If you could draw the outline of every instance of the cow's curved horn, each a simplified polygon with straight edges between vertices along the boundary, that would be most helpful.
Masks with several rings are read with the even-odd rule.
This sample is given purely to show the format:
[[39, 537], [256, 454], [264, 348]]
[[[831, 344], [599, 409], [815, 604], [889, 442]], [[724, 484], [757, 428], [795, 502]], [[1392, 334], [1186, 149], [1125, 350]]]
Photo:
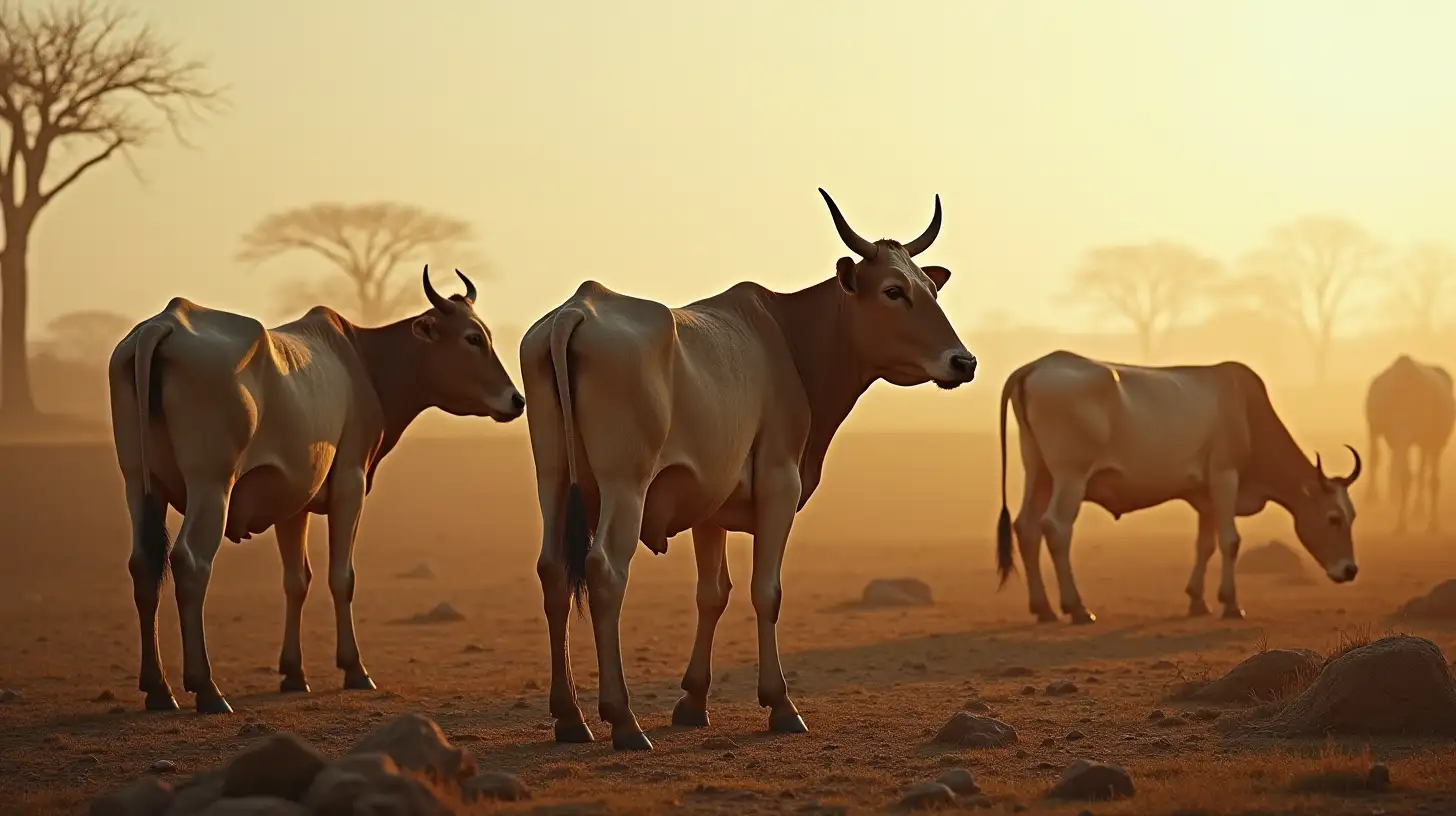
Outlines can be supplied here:
[[924, 232], [912, 241], [904, 245], [907, 253], [913, 257], [928, 249], [936, 239], [940, 230], [942, 222], [942, 210], [938, 193], [935, 197], [935, 205], [933, 217], [930, 224]]
[[1362, 462], [1359, 454], [1353, 446], [1346, 444], [1345, 447], [1349, 450], [1352, 455], [1354, 462], [1351, 472], [1341, 480], [1347, 486], [1352, 485], [1359, 477], [1362, 471]]
[[877, 252], [877, 247], [874, 243], [863, 238], [853, 231], [835, 203], [830, 196], [822, 187], [819, 191], [826, 202], [839, 235], [847, 247], [862, 258], [872, 258]]
[[438, 293], [431, 284], [428, 274], [428, 264], [425, 264], [423, 274], [423, 285], [425, 293], [430, 302], [434, 307], [442, 312], [449, 312], [451, 308], [449, 301]]
[[1326, 480], [1326, 477], [1322, 467], [1321, 455], [1317, 452], [1316, 457], [1315, 466], [1321, 480]]
[[457, 275], [462, 281], [467, 289], [463, 297], [467, 303], [473, 305], [477, 296], [477, 291], [475, 286], [471, 280], [467, 277], [457, 268], [455, 271]]

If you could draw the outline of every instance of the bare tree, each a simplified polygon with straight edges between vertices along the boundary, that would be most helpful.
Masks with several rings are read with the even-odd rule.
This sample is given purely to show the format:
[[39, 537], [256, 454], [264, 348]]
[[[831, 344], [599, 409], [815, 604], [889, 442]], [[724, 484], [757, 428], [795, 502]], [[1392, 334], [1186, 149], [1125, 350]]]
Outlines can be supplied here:
[[1103, 247], [1090, 249], [1072, 276], [1069, 289], [1059, 298], [1064, 302], [1090, 306], [1104, 315], [1127, 321], [1136, 335], [1142, 360], [1151, 361], [1168, 329], [1186, 317], [1197, 296], [1211, 285], [1221, 272], [1221, 264], [1185, 245], [1169, 242], [1154, 242], [1146, 244]]
[[[203, 63], [177, 59], [173, 48], [125, 13], [84, 0], [74, 5], [27, 11], [15, 0], [0, 0], [0, 135], [0, 209], [5, 235], [0, 265], [0, 413], [25, 416], [35, 412], [26, 354], [28, 255], [31, 234], [39, 214], [55, 198], [93, 168], [150, 141], [165, 124], [182, 143], [181, 123], [218, 105], [219, 90], [202, 85]], [[50, 162], [59, 155], [68, 159], [63, 167]]]
[[1345, 218], [1310, 216], [1274, 228], [1263, 246], [1246, 255], [1242, 262], [1243, 273], [1232, 293], [1249, 298], [1268, 315], [1294, 325], [1310, 344], [1317, 382], [1325, 383], [1334, 333], [1345, 308], [1348, 296], [1355, 284], [1375, 270], [1383, 255], [1379, 243], [1360, 225]]
[[[238, 259], [256, 264], [295, 250], [309, 251], [324, 259], [346, 278], [358, 310], [356, 318], [367, 324], [379, 324], [397, 316], [419, 298], [417, 282], [411, 278], [399, 279], [394, 274], [407, 260], [413, 268], [421, 253], [460, 253], [473, 236], [472, 227], [464, 221], [409, 205], [386, 202], [355, 205], [320, 203], [267, 216], [243, 237]], [[331, 300], [316, 299], [318, 295], [333, 296], [343, 293], [334, 282], [318, 286], [294, 284], [283, 294], [293, 308]]]
[[104, 310], [84, 310], [59, 315], [47, 325], [46, 341], [58, 357], [90, 364], [105, 363], [116, 345], [131, 329], [137, 321], [117, 313]]
[[1413, 249], [1400, 263], [1400, 274], [1391, 278], [1393, 289], [1393, 317], [1420, 342], [1429, 343], [1435, 339], [1438, 327], [1456, 283], [1456, 254], [1447, 247], [1435, 244], [1424, 244]]

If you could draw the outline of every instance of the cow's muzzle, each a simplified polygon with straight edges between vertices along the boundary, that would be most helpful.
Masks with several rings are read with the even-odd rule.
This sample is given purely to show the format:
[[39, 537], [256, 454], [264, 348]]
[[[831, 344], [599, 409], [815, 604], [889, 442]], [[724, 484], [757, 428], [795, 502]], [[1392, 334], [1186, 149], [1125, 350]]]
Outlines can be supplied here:
[[944, 366], [950, 376], [946, 377], [936, 378], [935, 382], [938, 387], [945, 390], [950, 390], [974, 380], [978, 363], [974, 355], [965, 351], [951, 352], [947, 358]]
[[490, 412], [491, 418], [502, 423], [510, 422], [518, 418], [524, 413], [526, 406], [525, 398], [517, 391], [513, 390], [508, 399], [509, 408], [505, 410], [499, 410], [492, 408]]
[[1347, 560], [1343, 560], [1327, 569], [1327, 576], [1334, 582], [1338, 584], [1348, 583], [1354, 580], [1359, 572], [1359, 568], [1351, 561]]

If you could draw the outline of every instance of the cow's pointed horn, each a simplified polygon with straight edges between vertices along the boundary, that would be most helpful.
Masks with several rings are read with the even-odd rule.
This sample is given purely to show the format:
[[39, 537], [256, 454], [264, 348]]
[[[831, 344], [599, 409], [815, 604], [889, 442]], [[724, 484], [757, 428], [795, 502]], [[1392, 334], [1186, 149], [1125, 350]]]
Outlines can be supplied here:
[[1327, 478], [1323, 470], [1321, 456], [1318, 452], [1316, 455], [1315, 467], [1321, 479], [1323, 480]]
[[1359, 453], [1353, 446], [1346, 444], [1345, 446], [1351, 453], [1354, 461], [1351, 472], [1341, 480], [1347, 486], [1352, 485], [1359, 477], [1362, 471], [1362, 462]]
[[434, 307], [442, 312], [449, 312], [451, 307], [449, 301], [438, 293], [431, 284], [428, 273], [428, 264], [425, 264], [422, 276], [424, 290], [426, 295], [430, 302]]
[[455, 272], [465, 285], [466, 289], [464, 296], [465, 301], [470, 305], [474, 305], [477, 295], [477, 290], [472, 281], [457, 268]]
[[872, 242], [862, 238], [850, 227], [839, 209], [830, 196], [822, 187], [818, 189], [827, 204], [836, 228], [841, 239], [850, 250], [861, 257], [866, 259], [874, 257], [877, 252], [877, 246]]
[[907, 253], [913, 257], [928, 249], [936, 239], [940, 230], [942, 222], [942, 210], [938, 193], [935, 197], [934, 213], [930, 224], [924, 232], [912, 241], [904, 245]]

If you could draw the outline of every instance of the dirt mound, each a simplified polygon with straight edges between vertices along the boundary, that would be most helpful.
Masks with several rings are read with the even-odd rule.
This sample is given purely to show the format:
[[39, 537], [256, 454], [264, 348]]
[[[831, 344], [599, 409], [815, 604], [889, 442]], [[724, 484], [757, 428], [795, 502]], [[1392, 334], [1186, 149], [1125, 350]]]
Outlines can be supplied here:
[[475, 762], [468, 751], [452, 746], [432, 720], [410, 713], [378, 729], [347, 755], [330, 762], [315, 748], [292, 733], [277, 733], [255, 741], [217, 771], [201, 773], [175, 786], [149, 774], [123, 790], [95, 800], [91, 813], [123, 815], [169, 813], [292, 813], [324, 815], [381, 812], [431, 816], [457, 812], [461, 804], [487, 800], [515, 801], [530, 798], [530, 793], [517, 777], [495, 772], [476, 773]]
[[876, 579], [869, 582], [864, 589], [858, 605], [864, 607], [890, 607], [932, 605], [933, 599], [930, 587], [922, 581], [912, 578], [900, 578], [896, 579]]
[[1254, 731], [1282, 737], [1317, 736], [1329, 734], [1408, 736], [1456, 736], [1456, 685], [1440, 649], [1428, 639], [1401, 635], [1383, 638], [1330, 661], [1311, 686], [1264, 721], [1245, 726]]
[[1237, 573], [1243, 575], [1300, 576], [1306, 575], [1306, 566], [1300, 552], [1281, 540], [1270, 540], [1264, 544], [1248, 549], [1240, 553], [1237, 563]]
[[1401, 607], [1397, 614], [1400, 617], [1410, 619], [1439, 620], [1456, 620], [1456, 578], [1440, 583], [1423, 596], [1413, 598]]
[[1258, 702], [1277, 698], [1300, 681], [1317, 674], [1325, 660], [1319, 653], [1304, 649], [1280, 649], [1262, 652], [1245, 660], [1221, 677], [1188, 695], [1190, 699], [1208, 702], [1233, 704]]

